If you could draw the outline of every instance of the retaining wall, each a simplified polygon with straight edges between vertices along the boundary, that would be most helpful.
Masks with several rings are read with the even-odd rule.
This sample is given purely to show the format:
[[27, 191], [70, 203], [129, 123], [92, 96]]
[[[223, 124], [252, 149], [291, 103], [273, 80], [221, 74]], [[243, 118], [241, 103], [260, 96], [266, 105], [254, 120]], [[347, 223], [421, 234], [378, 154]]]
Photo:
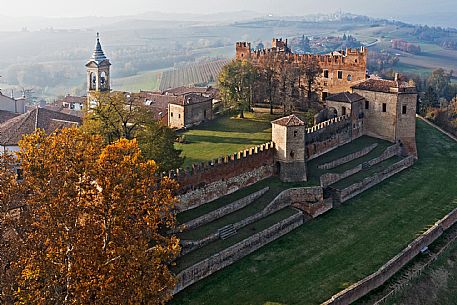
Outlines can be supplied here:
[[218, 219], [228, 214], [232, 213], [245, 207], [250, 204], [263, 195], [271, 188], [267, 187], [261, 190], [251, 194], [243, 198], [226, 205], [216, 210], [210, 212], [200, 217], [194, 219], [179, 226], [182, 231], [190, 230]]
[[342, 203], [350, 199], [372, 187], [400, 172], [410, 167], [414, 164], [415, 160], [415, 156], [410, 156], [394, 164], [381, 172], [374, 175], [366, 178], [362, 181], [354, 184], [342, 190], [337, 190], [335, 193], [337, 201]]
[[217, 271], [226, 267], [267, 244], [288, 233], [303, 224], [304, 221], [302, 212], [297, 212], [296, 214], [282, 221], [263, 231], [256, 234], [198, 263], [184, 270], [177, 275], [177, 285], [172, 293], [175, 294], [189, 286], [210, 275]]
[[368, 154], [378, 146], [378, 145], [379, 144], [375, 143], [361, 150], [348, 155], [328, 163], [323, 164], [318, 166], [319, 169], [326, 170], [332, 169], [340, 165], [350, 162], [354, 160], [362, 157]]
[[[336, 173], [328, 173], [321, 175], [320, 179], [320, 183], [322, 187], [326, 187], [337, 182], [355, 174], [363, 170], [364, 164], [360, 164], [355, 167], [340, 174]], [[373, 159], [365, 163], [366, 165], [370, 167], [377, 164], [382, 162], [392, 157], [401, 153], [401, 149], [398, 143], [387, 148], [380, 156]]]
[[438, 222], [418, 238], [411, 243], [401, 252], [380, 268], [374, 273], [353, 285], [335, 295], [330, 299], [320, 305], [343, 305], [350, 304], [382, 285], [409, 262], [419, 254], [420, 250], [428, 246], [437, 239], [448, 229], [457, 222], [457, 208]]
[[[323, 189], [320, 187], [305, 187], [303, 188], [294, 188], [285, 190], [275, 197], [263, 210], [240, 221], [233, 224], [234, 230], [239, 230], [246, 226], [251, 224], [276, 212], [286, 207], [293, 206], [303, 211], [304, 211], [312, 217], [316, 217], [326, 212], [332, 208], [332, 206], [324, 203], [323, 194]], [[217, 230], [204, 238], [199, 240], [181, 240], [182, 249], [180, 255], [185, 255], [206, 245], [219, 239], [219, 235]]]

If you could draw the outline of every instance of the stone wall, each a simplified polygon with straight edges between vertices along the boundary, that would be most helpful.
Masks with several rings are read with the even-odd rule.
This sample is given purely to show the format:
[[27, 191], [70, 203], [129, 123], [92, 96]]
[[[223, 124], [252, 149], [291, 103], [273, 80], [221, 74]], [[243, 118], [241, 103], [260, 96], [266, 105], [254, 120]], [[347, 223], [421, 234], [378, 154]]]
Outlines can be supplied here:
[[428, 246], [442, 235], [444, 231], [448, 230], [452, 226], [457, 223], [457, 209], [455, 209], [423, 234], [407, 246], [404, 250], [389, 261], [374, 273], [365, 278], [335, 295], [330, 299], [320, 305], [346, 305], [354, 302], [385, 283], [389, 279], [402, 268], [420, 253], [421, 249]]
[[361, 135], [361, 133], [354, 137], [352, 131], [352, 123], [351, 116], [349, 113], [348, 115], [332, 119], [318, 124], [310, 128], [308, 128], [305, 137], [305, 142], [306, 156], [307, 160], [311, 160], [320, 156], [330, 151], [350, 142]]
[[322, 187], [327, 187], [337, 182], [357, 173], [363, 170], [365, 166], [370, 167], [377, 164], [382, 162], [396, 155], [399, 155], [401, 151], [398, 143], [389, 147], [378, 157], [368, 161], [344, 172], [340, 174], [336, 173], [327, 173], [320, 176], [320, 182]]
[[272, 142], [259, 146], [257, 146], [235, 154], [210, 161], [206, 163], [194, 164], [192, 168], [180, 169], [169, 173], [169, 176], [176, 179], [180, 185], [180, 189], [178, 195], [180, 202], [176, 208], [180, 211], [187, 210], [222, 197], [253, 184], [259, 181], [272, 176], [275, 174], [274, 158], [275, 153], [274, 144]]
[[368, 154], [378, 146], [378, 145], [379, 144], [375, 143], [359, 151], [350, 154], [336, 160], [318, 166], [319, 169], [326, 170], [332, 169], [339, 166], [340, 165], [350, 162], [354, 160], [362, 157]]
[[[332, 208], [332, 204], [324, 203], [323, 190], [321, 187], [305, 187], [303, 188], [294, 188], [285, 190], [275, 197], [264, 209], [257, 213], [241, 220], [233, 224], [234, 230], [239, 230], [246, 226], [251, 224], [276, 212], [286, 207], [293, 206], [305, 212], [312, 217], [316, 217], [326, 212]], [[182, 240], [180, 241], [182, 248], [180, 255], [185, 255], [206, 245], [219, 239], [219, 234], [217, 230], [204, 238], [199, 240]]]
[[208, 223], [218, 219], [226, 215], [243, 208], [250, 204], [263, 195], [271, 188], [266, 187], [261, 190], [251, 194], [243, 198], [226, 205], [216, 210], [212, 211], [208, 213], [183, 224], [179, 226], [178, 230], [187, 231]]
[[177, 275], [177, 285], [173, 292], [175, 294], [187, 287], [212, 274], [217, 271], [222, 269], [269, 243], [286, 234], [303, 224], [304, 221], [302, 212], [297, 212], [297, 213], [265, 230], [256, 234], [198, 263], [184, 270]]
[[337, 190], [335, 193], [337, 201], [342, 203], [350, 199], [372, 187], [378, 184], [388, 178], [410, 167], [414, 164], [415, 158], [414, 156], [410, 156], [394, 164], [381, 172], [374, 175], [366, 178], [362, 181], [354, 184], [342, 190]]

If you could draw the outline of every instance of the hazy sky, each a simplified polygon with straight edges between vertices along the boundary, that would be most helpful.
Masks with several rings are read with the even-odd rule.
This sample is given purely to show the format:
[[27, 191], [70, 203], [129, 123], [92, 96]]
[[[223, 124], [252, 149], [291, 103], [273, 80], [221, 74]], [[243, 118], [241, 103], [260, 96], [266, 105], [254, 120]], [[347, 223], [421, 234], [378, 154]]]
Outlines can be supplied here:
[[21, 16], [108, 16], [136, 14], [149, 11], [157, 11], [183, 13], [209, 13], [225, 11], [251, 10], [263, 13], [268, 13], [284, 15], [302, 15], [320, 12], [335, 12], [339, 10], [379, 17], [392, 17], [410, 14], [457, 11], [455, 0], [378, 0], [374, 1], [366, 0], [235, 0], [131, 0], [124, 1], [120, 0], [0, 0], [0, 15]]

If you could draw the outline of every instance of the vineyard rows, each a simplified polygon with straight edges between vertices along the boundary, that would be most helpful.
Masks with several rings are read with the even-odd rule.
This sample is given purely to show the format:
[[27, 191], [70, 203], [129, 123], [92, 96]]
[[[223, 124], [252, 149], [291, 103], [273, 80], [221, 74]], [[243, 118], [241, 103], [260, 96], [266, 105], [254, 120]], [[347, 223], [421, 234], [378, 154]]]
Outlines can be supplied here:
[[216, 82], [218, 75], [222, 69], [229, 61], [227, 60], [218, 60], [218, 61], [203, 63], [194, 64], [190, 64], [184, 67], [176, 69], [164, 71], [162, 74], [162, 76], [159, 89], [162, 91], [170, 88], [174, 88], [182, 86], [186, 86], [198, 84], [204, 84]]

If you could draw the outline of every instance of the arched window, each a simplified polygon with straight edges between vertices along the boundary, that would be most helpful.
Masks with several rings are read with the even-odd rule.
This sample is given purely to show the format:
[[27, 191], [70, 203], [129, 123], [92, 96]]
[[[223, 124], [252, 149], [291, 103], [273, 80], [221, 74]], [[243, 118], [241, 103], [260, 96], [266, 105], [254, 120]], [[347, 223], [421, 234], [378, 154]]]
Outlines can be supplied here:
[[106, 89], [107, 85], [106, 73], [104, 71], [100, 73], [100, 85], [101, 89]]
[[352, 75], [349, 74], [347, 77], [347, 79], [348, 81], [352, 81]]
[[95, 90], [96, 88], [96, 75], [94, 73], [90, 73], [90, 90]]

